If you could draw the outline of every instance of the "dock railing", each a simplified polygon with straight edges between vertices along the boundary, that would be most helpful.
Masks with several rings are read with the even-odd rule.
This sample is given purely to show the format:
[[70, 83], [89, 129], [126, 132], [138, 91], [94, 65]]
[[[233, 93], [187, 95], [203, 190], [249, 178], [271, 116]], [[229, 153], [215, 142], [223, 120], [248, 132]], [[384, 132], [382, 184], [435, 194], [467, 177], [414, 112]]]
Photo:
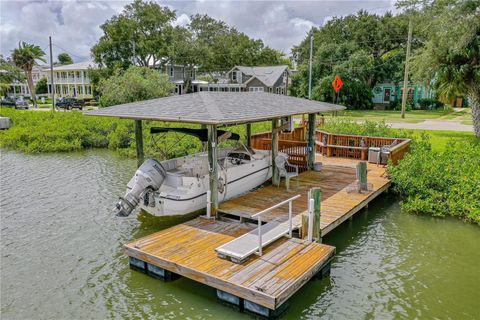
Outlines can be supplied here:
[[[317, 129], [315, 137], [316, 152], [331, 157], [343, 157], [364, 160], [368, 160], [368, 151], [370, 147], [380, 147], [390, 146], [388, 157], [395, 166], [409, 149], [411, 140], [404, 138], [377, 137], [357, 135], [339, 134], [331, 133]], [[297, 127], [292, 132], [279, 134], [279, 151], [289, 155], [289, 162], [299, 166], [300, 171], [304, 171], [308, 169], [307, 162], [308, 156], [306, 136], [306, 127]], [[271, 132], [266, 132], [251, 135], [251, 145], [253, 149], [267, 150], [271, 150], [271, 143], [272, 139]]]
[[258, 256], [262, 256], [263, 252], [262, 247], [263, 247], [262, 240], [262, 230], [261, 225], [262, 227], [261, 215], [279, 207], [280, 207], [288, 203], [289, 207], [288, 218], [289, 229], [288, 230], [288, 234], [291, 239], [292, 235], [292, 202], [297, 199], [301, 197], [301, 195], [300, 194], [295, 196], [281, 202], [273, 206], [263, 210], [251, 216], [251, 218], [257, 218], [258, 222], [258, 246], [259, 244], [258, 251]]

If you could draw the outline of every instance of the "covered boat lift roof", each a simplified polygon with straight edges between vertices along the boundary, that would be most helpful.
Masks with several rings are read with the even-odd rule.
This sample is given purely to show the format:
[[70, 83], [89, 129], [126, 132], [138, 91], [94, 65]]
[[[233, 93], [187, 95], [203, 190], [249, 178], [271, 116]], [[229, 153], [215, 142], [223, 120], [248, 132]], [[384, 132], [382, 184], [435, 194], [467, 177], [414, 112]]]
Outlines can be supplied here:
[[179, 95], [119, 105], [87, 112], [84, 114], [91, 115], [113, 117], [138, 120], [154, 120], [170, 122], [178, 122], [202, 124], [237, 124], [263, 121], [292, 115], [318, 113], [343, 110], [345, 107], [328, 103], [276, 94], [260, 92], [199, 92], [189, 94]]
[[218, 126], [223, 125], [246, 124], [247, 140], [247, 145], [250, 145], [251, 123], [272, 120], [272, 141], [271, 145], [272, 163], [272, 180], [275, 185], [280, 181], [275, 164], [275, 159], [278, 153], [278, 145], [279, 133], [283, 128], [280, 124], [279, 118], [302, 114], [308, 114], [308, 162], [309, 168], [313, 168], [315, 157], [315, 119], [317, 113], [343, 110], [345, 107], [328, 103], [276, 94], [260, 92], [198, 92], [124, 104], [96, 110], [85, 112], [86, 115], [122, 118], [135, 120], [135, 133], [138, 165], [142, 165], [144, 156], [143, 145], [142, 120], [149, 120], [207, 125], [207, 141], [210, 182], [210, 189], [207, 193], [207, 216], [216, 215], [218, 208], [218, 167], [217, 169]]

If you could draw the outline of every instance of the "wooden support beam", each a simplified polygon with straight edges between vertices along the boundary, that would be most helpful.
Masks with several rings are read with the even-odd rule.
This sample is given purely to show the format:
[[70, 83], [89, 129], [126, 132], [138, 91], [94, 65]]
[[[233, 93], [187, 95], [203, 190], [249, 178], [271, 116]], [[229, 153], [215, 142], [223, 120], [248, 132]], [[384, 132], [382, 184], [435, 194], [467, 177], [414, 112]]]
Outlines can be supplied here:
[[308, 135], [307, 139], [308, 145], [308, 167], [309, 171], [314, 169], [315, 155], [315, 142], [316, 120], [316, 113], [312, 113], [308, 115]]
[[247, 123], [246, 126], [246, 143], [248, 147], [251, 147], [251, 123]]
[[218, 167], [217, 144], [218, 144], [217, 137], [217, 125], [208, 125], [208, 144], [207, 148], [208, 150], [209, 172], [209, 183], [211, 194], [211, 216], [215, 217], [217, 215], [218, 207]]
[[275, 185], [279, 185], [280, 179], [278, 175], [278, 170], [276, 166], [275, 165], [275, 158], [276, 158], [278, 154], [279, 140], [279, 135], [277, 130], [276, 130], [279, 126], [279, 119], [277, 118], [272, 120], [272, 141], [271, 145], [272, 161], [272, 183]]
[[136, 146], [137, 166], [139, 167], [143, 164], [144, 160], [144, 154], [143, 139], [142, 124], [142, 120], [135, 120], [135, 136]]

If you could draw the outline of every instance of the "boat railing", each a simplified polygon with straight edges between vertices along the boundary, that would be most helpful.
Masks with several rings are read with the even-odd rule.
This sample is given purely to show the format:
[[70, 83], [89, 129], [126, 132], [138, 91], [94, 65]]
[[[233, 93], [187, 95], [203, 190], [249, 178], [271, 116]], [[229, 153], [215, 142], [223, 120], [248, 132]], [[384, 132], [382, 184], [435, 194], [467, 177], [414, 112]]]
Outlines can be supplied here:
[[295, 196], [281, 202], [275, 205], [261, 211], [251, 216], [251, 218], [257, 218], [258, 222], [258, 228], [257, 226], [258, 234], [258, 255], [262, 257], [262, 246], [263, 248], [262, 241], [262, 223], [261, 216], [266, 213], [271, 211], [272, 210], [282, 206], [288, 203], [289, 207], [288, 216], [288, 236], [292, 238], [292, 208], [293, 210], [292, 202], [297, 199], [301, 197], [301, 195], [300, 194]]

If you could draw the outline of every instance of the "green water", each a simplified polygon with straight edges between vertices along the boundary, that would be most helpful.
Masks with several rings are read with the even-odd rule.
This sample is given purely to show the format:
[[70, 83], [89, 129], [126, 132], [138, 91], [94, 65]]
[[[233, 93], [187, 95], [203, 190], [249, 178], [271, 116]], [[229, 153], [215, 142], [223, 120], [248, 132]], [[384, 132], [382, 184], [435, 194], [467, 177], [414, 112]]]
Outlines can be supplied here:
[[[83, 153], [40, 155], [25, 155], [2, 150], [0, 179], [1, 229], [1, 319], [246, 319], [250, 318], [216, 302], [215, 290], [186, 279], [165, 283], [129, 269], [127, 259], [122, 253], [122, 244], [179, 222], [171, 219], [164, 220], [136, 214], [126, 218], [113, 217], [112, 208], [135, 169], [134, 161], [121, 159], [109, 151], [91, 151]], [[329, 279], [311, 281], [292, 298], [284, 319], [480, 319], [480, 228], [454, 219], [439, 219], [409, 215], [401, 212], [395, 198], [384, 196], [325, 238], [324, 242], [338, 247]]]

